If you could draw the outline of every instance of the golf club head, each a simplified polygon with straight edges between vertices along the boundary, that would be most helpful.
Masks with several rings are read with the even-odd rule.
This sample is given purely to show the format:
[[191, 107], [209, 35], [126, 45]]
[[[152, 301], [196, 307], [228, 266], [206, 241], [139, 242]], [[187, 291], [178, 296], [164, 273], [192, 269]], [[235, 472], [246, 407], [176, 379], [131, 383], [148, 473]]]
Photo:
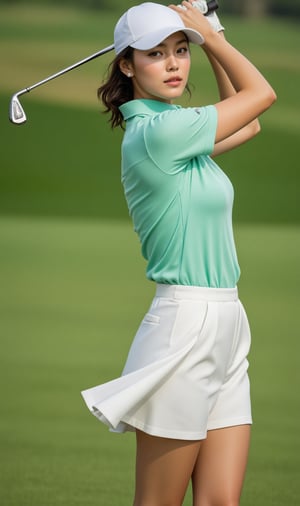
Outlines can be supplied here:
[[19, 93], [16, 93], [12, 98], [10, 103], [9, 114], [9, 118], [12, 123], [17, 124], [21, 124], [25, 122], [26, 122], [26, 115], [24, 111], [18, 98]]

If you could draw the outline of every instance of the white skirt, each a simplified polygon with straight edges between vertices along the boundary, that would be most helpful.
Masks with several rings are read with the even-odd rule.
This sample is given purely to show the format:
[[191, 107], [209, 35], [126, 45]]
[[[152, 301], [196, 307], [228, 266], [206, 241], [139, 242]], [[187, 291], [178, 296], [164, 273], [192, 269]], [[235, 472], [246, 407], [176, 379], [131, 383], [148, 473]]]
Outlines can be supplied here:
[[91, 412], [114, 432], [132, 431], [139, 429], [154, 436], [188, 440], [205, 439], [208, 430], [237, 425], [252, 424], [247, 355], [249, 351], [251, 337], [247, 317], [238, 297], [237, 289], [207, 288], [158, 284], [154, 299], [139, 328], [131, 346], [122, 376], [106, 383], [83, 391], [82, 395]]

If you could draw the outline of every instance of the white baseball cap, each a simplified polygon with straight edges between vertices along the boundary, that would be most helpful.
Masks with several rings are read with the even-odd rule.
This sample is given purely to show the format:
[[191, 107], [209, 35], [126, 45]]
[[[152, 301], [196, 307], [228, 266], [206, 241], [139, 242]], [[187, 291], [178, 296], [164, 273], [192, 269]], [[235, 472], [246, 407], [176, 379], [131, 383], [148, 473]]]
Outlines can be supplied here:
[[185, 33], [189, 41], [199, 45], [203, 44], [204, 39], [200, 33], [193, 29], [186, 28], [181, 18], [177, 12], [166, 6], [151, 2], [147, 2], [131, 8], [124, 13], [115, 26], [114, 35], [114, 43], [115, 51], [117, 55], [129, 46], [141, 50], [148, 50], [157, 45], [169, 36], [176, 32], [181, 31]]

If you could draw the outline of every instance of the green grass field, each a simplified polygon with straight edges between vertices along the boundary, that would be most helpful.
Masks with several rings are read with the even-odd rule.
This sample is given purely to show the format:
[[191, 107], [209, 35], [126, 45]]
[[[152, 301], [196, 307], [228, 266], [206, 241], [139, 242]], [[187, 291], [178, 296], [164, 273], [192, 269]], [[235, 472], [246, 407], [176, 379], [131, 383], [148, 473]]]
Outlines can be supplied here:
[[[122, 436], [111, 434], [89, 413], [80, 396], [81, 390], [119, 375], [132, 337], [154, 291], [153, 285], [145, 280], [145, 264], [141, 258], [137, 239], [129, 222], [119, 179], [119, 151], [120, 133], [112, 133], [99, 113], [94, 92], [110, 58], [106, 56], [21, 98], [29, 122], [19, 127], [9, 124], [7, 113], [10, 96], [17, 91], [111, 43], [111, 32], [117, 15], [68, 9], [0, 6], [0, 59], [1, 63], [0, 106], [1, 149], [0, 154], [0, 334], [1, 340], [0, 369], [1, 380], [0, 431], [0, 505], [8, 506], [130, 506], [134, 477], [134, 437], [130, 434]], [[300, 401], [298, 289], [299, 283], [299, 139], [300, 33], [295, 25], [272, 20], [256, 23], [227, 18], [228, 37], [250, 56], [270, 79], [279, 96], [278, 104], [262, 118], [263, 132], [256, 140], [221, 158], [222, 165], [233, 181], [236, 190], [235, 221], [236, 239], [242, 272], [239, 289], [251, 323], [253, 342], [250, 360], [254, 422], [249, 467], [241, 506], [298, 506], [300, 499], [299, 471], [300, 467], [299, 426]], [[215, 99], [215, 89], [204, 60], [198, 59], [192, 76], [194, 105]], [[191, 505], [189, 492], [184, 505]]]

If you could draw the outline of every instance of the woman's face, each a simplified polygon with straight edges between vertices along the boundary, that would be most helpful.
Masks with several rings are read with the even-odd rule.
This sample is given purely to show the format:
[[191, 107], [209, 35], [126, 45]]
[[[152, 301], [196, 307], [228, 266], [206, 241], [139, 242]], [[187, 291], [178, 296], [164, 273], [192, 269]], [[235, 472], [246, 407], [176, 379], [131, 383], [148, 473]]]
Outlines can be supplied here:
[[190, 67], [190, 56], [189, 45], [184, 32], [176, 32], [167, 38], [161, 43], [155, 47], [147, 51], [141, 50], [134, 50], [133, 55], [133, 62], [129, 64], [131, 73], [135, 99], [143, 98], [158, 100], [169, 103], [174, 99], [180, 97], [184, 91], [187, 84]]

